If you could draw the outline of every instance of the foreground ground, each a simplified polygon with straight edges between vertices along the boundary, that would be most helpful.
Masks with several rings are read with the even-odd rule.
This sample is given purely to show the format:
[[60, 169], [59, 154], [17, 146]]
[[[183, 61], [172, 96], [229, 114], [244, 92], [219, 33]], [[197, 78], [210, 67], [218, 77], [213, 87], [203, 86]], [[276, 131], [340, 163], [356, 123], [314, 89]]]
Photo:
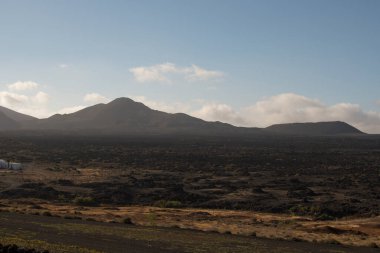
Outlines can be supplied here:
[[361, 246], [366, 246], [370, 250], [380, 245], [380, 136], [325, 137], [275, 136], [241, 138], [237, 136], [231, 137], [195, 138], [169, 137], [113, 138], [37, 135], [21, 136], [8, 134], [0, 137], [0, 158], [23, 163], [23, 171], [0, 170], [0, 209], [15, 212], [42, 214], [48, 213], [69, 219], [76, 218], [121, 223], [126, 218], [132, 219], [133, 223], [144, 226], [154, 226], [176, 228], [185, 228], [231, 234], [291, 241], [301, 241]]
[[0, 212], [0, 243], [4, 244], [13, 243], [24, 247], [49, 250], [55, 253], [67, 252], [90, 253], [104, 252], [153, 253], [189, 252], [220, 253], [226, 252], [243, 253], [321, 253], [366, 253], [377, 252], [377, 249], [361, 248], [350, 248], [337, 245], [321, 244], [313, 244], [301, 242], [295, 242], [261, 239], [254, 237], [235, 236], [227, 234], [209, 233], [171, 228], [165, 228], [145, 227], [121, 224], [106, 223], [77, 220], [70, 220], [53, 217], [40, 216]]
[[94, 221], [110, 223], [126, 223], [142, 226], [157, 227], [178, 228], [225, 234], [241, 235], [243, 236], [292, 241], [301, 241], [315, 243], [339, 244], [349, 246], [358, 246], [376, 248], [380, 245], [380, 217], [358, 218], [344, 218], [331, 221], [316, 220], [311, 217], [282, 214], [264, 213], [251, 211], [178, 208], [164, 208], [144, 206], [111, 206], [89, 207], [70, 205], [54, 204], [33, 199], [6, 201], [0, 201], [0, 211], [39, 215], [60, 217], [65, 219]]

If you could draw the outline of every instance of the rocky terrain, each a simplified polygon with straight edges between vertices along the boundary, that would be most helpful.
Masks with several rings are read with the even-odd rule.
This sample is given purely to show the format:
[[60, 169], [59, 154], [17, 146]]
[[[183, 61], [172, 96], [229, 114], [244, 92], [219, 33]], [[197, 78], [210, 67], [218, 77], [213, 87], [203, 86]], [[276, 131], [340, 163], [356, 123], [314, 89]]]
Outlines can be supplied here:
[[23, 137], [16, 135], [12, 137], [2, 137], [0, 148], [1, 153], [5, 158], [23, 163], [24, 171], [12, 173], [4, 171], [0, 176], [0, 198], [5, 199], [35, 198], [62, 203], [87, 202], [87, 205], [144, 205], [248, 210], [313, 216], [320, 219], [332, 219], [356, 215], [364, 216], [379, 215], [380, 211], [379, 139], [373, 136], [353, 137], [311, 137], [235, 138], [179, 138], [175, 137], [159, 138], [130, 138], [48, 137]]

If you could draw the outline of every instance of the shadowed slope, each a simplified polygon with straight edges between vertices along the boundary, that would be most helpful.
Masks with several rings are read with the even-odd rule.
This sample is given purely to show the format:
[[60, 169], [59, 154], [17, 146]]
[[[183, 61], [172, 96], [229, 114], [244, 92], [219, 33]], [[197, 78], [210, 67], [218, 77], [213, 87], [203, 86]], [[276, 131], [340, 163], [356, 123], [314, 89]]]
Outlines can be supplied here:
[[24, 114], [20, 113], [17, 112], [9, 109], [5, 107], [0, 106], [0, 112], [1, 112], [8, 117], [13, 120], [17, 122], [21, 122], [33, 120], [36, 120], [37, 118]]
[[348, 124], [344, 122], [337, 121], [333, 122], [328, 122], [306, 123], [301, 123], [279, 124], [274, 125], [264, 128], [268, 131], [276, 133], [284, 134], [307, 135], [326, 135], [349, 134], [363, 134], [363, 132]]
[[128, 98], [119, 98], [107, 104], [100, 104], [89, 107], [74, 113], [62, 115], [56, 114], [49, 118], [40, 120], [29, 125], [25, 128], [32, 129], [67, 130], [95, 130], [103, 132], [122, 133], [167, 133], [186, 132], [190, 133], [215, 132], [234, 132], [241, 129], [228, 124], [217, 122], [209, 122], [181, 113], [171, 114], [151, 109], [143, 104], [132, 100]]
[[19, 127], [19, 123], [9, 117], [2, 112], [0, 110], [0, 130], [10, 130], [17, 129]]

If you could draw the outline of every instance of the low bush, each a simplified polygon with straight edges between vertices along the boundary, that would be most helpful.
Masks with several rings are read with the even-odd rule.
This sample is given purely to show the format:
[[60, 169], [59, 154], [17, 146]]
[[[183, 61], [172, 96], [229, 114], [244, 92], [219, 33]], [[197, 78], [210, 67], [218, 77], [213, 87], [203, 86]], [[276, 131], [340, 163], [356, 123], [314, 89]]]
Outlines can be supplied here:
[[131, 218], [127, 217], [123, 219], [123, 223], [126, 224], [134, 224]]
[[48, 211], [45, 211], [41, 213], [43, 214], [41, 215], [45, 216], [49, 216], [50, 217], [54, 215], [50, 214], [52, 213]]
[[170, 201], [164, 200], [160, 200], [156, 202], [155, 201], [154, 206], [156, 206], [162, 208], [179, 208], [183, 207], [183, 205], [180, 201], [168, 200]]
[[82, 206], [96, 206], [99, 204], [91, 197], [77, 197], [73, 200], [74, 204]]

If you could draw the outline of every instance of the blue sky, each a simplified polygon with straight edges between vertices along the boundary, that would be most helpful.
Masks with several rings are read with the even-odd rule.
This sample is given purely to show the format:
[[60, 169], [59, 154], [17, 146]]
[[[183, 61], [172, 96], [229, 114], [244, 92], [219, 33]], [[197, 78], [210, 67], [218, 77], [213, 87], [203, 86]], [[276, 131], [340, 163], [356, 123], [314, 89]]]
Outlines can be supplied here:
[[208, 120], [221, 120], [240, 125], [255, 126], [292, 121], [344, 120], [361, 128], [373, 132], [380, 132], [380, 65], [380, 2], [376, 0], [324, 0], [314, 1], [294, 0], [284, 1], [264, 0], [260, 1], [248, 0], [205, 0], [183, 1], [174, 0], [124, 1], [71, 0], [61, 1], [36, 0], [32, 1], [0, 0], [0, 104], [19, 111], [45, 117], [57, 112], [69, 112], [99, 102], [105, 102], [120, 96], [128, 96], [145, 103], [152, 107], [170, 112], [183, 111]]

